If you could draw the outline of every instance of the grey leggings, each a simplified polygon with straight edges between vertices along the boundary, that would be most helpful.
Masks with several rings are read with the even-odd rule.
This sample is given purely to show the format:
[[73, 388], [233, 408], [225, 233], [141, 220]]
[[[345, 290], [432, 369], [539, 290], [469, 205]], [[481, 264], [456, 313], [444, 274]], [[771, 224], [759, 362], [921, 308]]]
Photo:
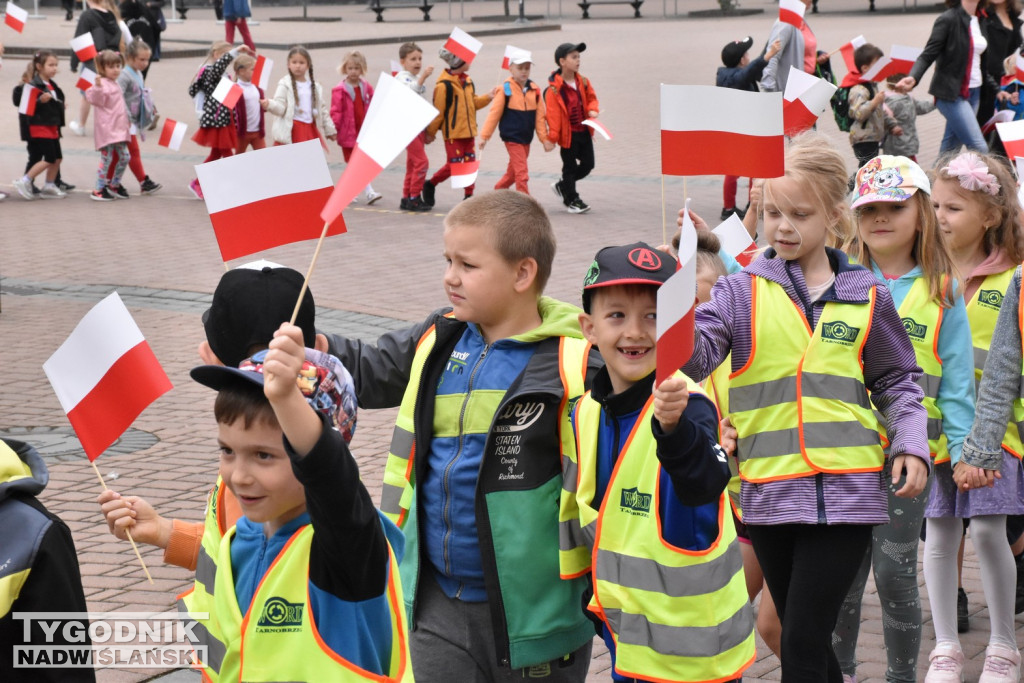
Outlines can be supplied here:
[[931, 481], [930, 476], [924, 491], [913, 499], [898, 498], [893, 493], [898, 488], [888, 484], [890, 523], [873, 528], [872, 542], [845, 600], [833, 633], [833, 647], [843, 673], [851, 676], [856, 673], [856, 647], [859, 633], [861, 605], [869, 567], [873, 563], [875, 583], [883, 614], [883, 630], [888, 662], [885, 680], [914, 683], [921, 640], [921, 605], [917, 578], [918, 546], [924, 511], [928, 500]]

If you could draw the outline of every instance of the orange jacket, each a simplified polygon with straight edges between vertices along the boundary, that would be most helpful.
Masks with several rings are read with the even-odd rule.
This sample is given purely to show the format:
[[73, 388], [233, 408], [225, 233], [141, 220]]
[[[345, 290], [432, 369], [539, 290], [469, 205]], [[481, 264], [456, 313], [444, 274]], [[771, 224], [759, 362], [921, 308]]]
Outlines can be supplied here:
[[[493, 101], [480, 133], [482, 140], [489, 140], [501, 120], [508, 116], [517, 117], [515, 124], [519, 122], [518, 117], [522, 117], [525, 125], [524, 112], [535, 112], [533, 127], [541, 140], [547, 139], [547, 128], [543, 98], [539, 86], [528, 80], [526, 92], [510, 76], [503, 84]], [[504, 140], [506, 135], [507, 121], [501, 125], [499, 132]], [[532, 137], [530, 130], [521, 130], [516, 129], [515, 133]], [[506, 114], [506, 89], [511, 92], [508, 102]], [[523, 141], [510, 140], [517, 143]]]
[[435, 84], [433, 104], [440, 113], [427, 127], [426, 131], [429, 137], [435, 135], [440, 128], [445, 140], [475, 138], [477, 133], [476, 111], [484, 107], [491, 101], [490, 95], [477, 96], [471, 79], [467, 74], [464, 86], [458, 76], [452, 74], [446, 69], [439, 75]]
[[[568, 113], [564, 98], [561, 94], [561, 89], [570, 86], [565, 85], [560, 72], [556, 70], [548, 79], [549, 84], [545, 91], [546, 116], [548, 124], [548, 139], [566, 149], [571, 146], [571, 132]], [[589, 118], [589, 111], [599, 112], [599, 104], [592, 86], [589, 80], [577, 72], [576, 77], [577, 88], [583, 103], [584, 119]], [[594, 132], [592, 128], [590, 132], [592, 136]]]

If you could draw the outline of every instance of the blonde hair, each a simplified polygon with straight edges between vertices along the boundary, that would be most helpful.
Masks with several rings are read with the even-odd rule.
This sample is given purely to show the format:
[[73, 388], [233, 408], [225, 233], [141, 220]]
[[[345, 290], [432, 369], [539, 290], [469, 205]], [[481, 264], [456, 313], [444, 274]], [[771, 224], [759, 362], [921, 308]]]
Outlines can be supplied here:
[[225, 52], [229, 51], [233, 48], [232, 44], [222, 40], [220, 41], [214, 41], [211, 45], [203, 65], [212, 64]]
[[[955, 159], [961, 155], [953, 153], [944, 156], [936, 163], [933, 183], [941, 181], [952, 182], [963, 196], [981, 204], [985, 211], [994, 210], [997, 215], [997, 222], [992, 226], [987, 226], [983, 237], [985, 254], [990, 254], [995, 248], [1001, 248], [1009, 260], [1015, 263], [1024, 262], [1024, 230], [1017, 219], [1021, 207], [1017, 197], [1017, 186], [1012, 174], [1005, 162], [990, 154], [983, 154], [968, 151], [962, 154], [975, 154], [981, 162], [988, 166], [988, 172], [994, 176], [999, 185], [998, 191], [994, 196], [983, 190], [974, 191], [963, 188], [958, 177], [943, 170]], [[970, 274], [961, 274], [964, 278]]]
[[97, 75], [106, 78], [106, 70], [115, 64], [123, 66], [124, 62], [121, 54], [110, 50], [103, 50], [97, 54], [94, 60]]
[[361, 76], [366, 74], [368, 70], [367, 62], [363, 54], [358, 51], [350, 51], [343, 59], [337, 71], [342, 75], [346, 75], [346, 70], [349, 64], [352, 63], [356, 64], [361, 70]]
[[240, 69], [254, 66], [256, 63], [256, 59], [250, 55], [246, 54], [241, 54], [233, 61], [233, 69], [237, 76], [237, 73]]
[[[785, 176], [804, 186], [816, 200], [823, 215], [830, 238], [826, 242], [827, 246], [838, 247], [847, 244], [854, 233], [847, 200], [849, 178], [845, 161], [841, 153], [825, 135], [814, 131], [809, 131], [792, 138], [785, 152]], [[772, 197], [772, 179], [765, 179], [763, 191], [765, 197]]]
[[[318, 117], [317, 113], [319, 109], [318, 104], [316, 86], [313, 73], [313, 63], [309, 52], [304, 46], [296, 45], [289, 49], [286, 59], [286, 63], [296, 54], [300, 55], [306, 60], [308, 67], [308, 76], [311, 86], [312, 106], [312, 110], [311, 114], [316, 122]], [[299, 96], [297, 90], [297, 83], [289, 68], [288, 70], [288, 76], [291, 82], [294, 97], [297, 106], [299, 100]]]

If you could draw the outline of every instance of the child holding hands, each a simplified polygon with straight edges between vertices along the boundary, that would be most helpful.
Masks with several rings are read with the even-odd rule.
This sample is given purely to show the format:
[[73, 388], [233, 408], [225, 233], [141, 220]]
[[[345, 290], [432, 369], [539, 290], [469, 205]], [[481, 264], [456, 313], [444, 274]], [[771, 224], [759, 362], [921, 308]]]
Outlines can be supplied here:
[[242, 154], [251, 144], [253, 151], [266, 148], [265, 133], [265, 111], [267, 107], [264, 90], [252, 82], [253, 69], [256, 63], [255, 57], [247, 54], [237, 56], [233, 64], [236, 82], [241, 86], [243, 94], [235, 104], [234, 110], [237, 141], [236, 154]]
[[324, 98], [321, 85], [315, 81], [311, 56], [304, 46], [295, 45], [287, 53], [288, 72], [279, 82], [273, 99], [268, 101], [265, 109], [277, 117], [272, 126], [272, 135], [275, 145], [288, 144], [310, 140], [326, 138], [332, 141], [336, 139], [336, 131], [329, 113], [329, 104]]
[[122, 177], [130, 159], [128, 144], [130, 137], [130, 122], [122, 90], [117, 82], [124, 64], [121, 55], [110, 50], [104, 50], [95, 57], [96, 77], [94, 85], [85, 92], [85, 97], [96, 111], [94, 119], [94, 145], [101, 155], [95, 190], [91, 195], [92, 200], [107, 202], [120, 198], [128, 199], [128, 194], [121, 184]]

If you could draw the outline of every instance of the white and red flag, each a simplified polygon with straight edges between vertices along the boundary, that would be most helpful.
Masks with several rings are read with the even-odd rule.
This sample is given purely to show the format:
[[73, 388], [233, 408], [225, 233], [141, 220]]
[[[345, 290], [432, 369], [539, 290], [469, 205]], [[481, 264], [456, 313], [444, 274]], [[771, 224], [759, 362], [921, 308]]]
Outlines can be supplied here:
[[1002, 141], [1008, 158], [1024, 157], [1024, 120], [1001, 123], [997, 123], [996, 126], [999, 136]]
[[510, 45], [506, 45], [501, 67], [501, 69], [505, 70], [509, 69], [511, 63], [510, 61], [513, 55], [519, 52], [529, 52]]
[[96, 74], [95, 72], [83, 66], [80, 70], [76, 84], [76, 88], [83, 91], [88, 89], [95, 84]]
[[402, 66], [400, 61], [392, 59], [390, 62], [390, 66], [391, 76], [393, 77], [397, 76], [398, 73], [403, 70]]
[[794, 136], [813, 127], [822, 113], [829, 109], [831, 99], [837, 88], [834, 84], [791, 66], [784, 94], [783, 110], [784, 130], [786, 136]]
[[849, 42], [840, 47], [839, 50], [846, 66], [848, 72], [857, 72], [858, 70], [854, 61], [854, 53], [856, 49], [866, 44], [866, 40], [863, 35], [858, 35]]
[[744, 267], [756, 258], [758, 247], [741, 220], [736, 213], [732, 213], [729, 218], [716, 227], [712, 232], [719, 238], [722, 249]]
[[39, 89], [24, 83], [18, 110], [20, 114], [31, 117], [34, 116], [37, 104], [37, 100], [41, 93]]
[[881, 57], [867, 72], [862, 75], [862, 80], [879, 82], [894, 74], [909, 74], [916, 60], [920, 55], [923, 49], [909, 46], [892, 45], [889, 55]]
[[983, 135], [987, 136], [993, 132], [996, 128], [996, 124], [1004, 122], [1010, 122], [1014, 120], [1016, 113], [1013, 109], [1004, 109], [995, 112], [991, 118], [982, 125], [981, 130]]
[[80, 62], [86, 62], [92, 59], [98, 54], [91, 33], [85, 33], [70, 40], [70, 45]]
[[711, 86], [682, 86], [661, 84], [661, 123], [662, 173], [668, 175], [732, 175], [765, 178], [780, 177], [784, 171], [784, 135], [781, 93], [757, 93]]
[[242, 89], [238, 84], [223, 76], [217, 86], [211, 96], [227, 108], [232, 110], [242, 94]]
[[170, 119], [166, 119], [162, 127], [158, 141], [158, 145], [167, 147], [175, 151], [179, 151], [187, 131], [187, 124]]
[[456, 162], [450, 164], [451, 176], [451, 187], [454, 189], [466, 188], [472, 185], [476, 182], [480, 164], [479, 160]]
[[614, 137], [607, 128], [600, 120], [589, 118], [582, 121], [582, 125], [589, 126], [606, 140], [610, 140]]
[[697, 245], [696, 230], [689, 213], [690, 200], [686, 199], [683, 222], [681, 229], [678, 256], [678, 271], [658, 288], [657, 298], [656, 345], [657, 356], [656, 367], [656, 384], [670, 377], [684, 365], [692, 355], [694, 339], [694, 317], [696, 301], [696, 259]]
[[437, 110], [424, 99], [389, 75], [381, 73], [354, 148], [345, 169], [320, 214], [323, 222], [331, 224], [363, 189], [408, 146], [438, 114]]
[[800, 0], [780, 0], [779, 11], [779, 20], [799, 28], [802, 26], [806, 5]]
[[[323, 225], [318, 216], [319, 209], [331, 194], [332, 181], [323, 150], [318, 139], [272, 147], [195, 166], [198, 177], [223, 260], [227, 261], [282, 245], [319, 238]], [[344, 221], [339, 221], [327, 234], [334, 235], [346, 232]]]
[[458, 27], [454, 27], [444, 46], [444, 48], [464, 61], [469, 65], [482, 47], [482, 42], [476, 39]]
[[262, 55], [256, 56], [256, 63], [253, 68], [252, 82], [265, 91], [268, 89], [270, 75], [274, 65], [274, 61]]
[[43, 365], [43, 369], [91, 462], [112, 445], [148, 405], [172, 388], [171, 383], [118, 294], [114, 292], [93, 307], [83, 318], [65, 341]]
[[1014, 53], [1015, 59], [1015, 78], [1019, 81], [1024, 81], [1024, 56], [1022, 56], [1020, 50], [1019, 50]]
[[4, 23], [19, 33], [23, 32], [28, 16], [27, 10], [21, 8], [9, 0], [6, 4]]

